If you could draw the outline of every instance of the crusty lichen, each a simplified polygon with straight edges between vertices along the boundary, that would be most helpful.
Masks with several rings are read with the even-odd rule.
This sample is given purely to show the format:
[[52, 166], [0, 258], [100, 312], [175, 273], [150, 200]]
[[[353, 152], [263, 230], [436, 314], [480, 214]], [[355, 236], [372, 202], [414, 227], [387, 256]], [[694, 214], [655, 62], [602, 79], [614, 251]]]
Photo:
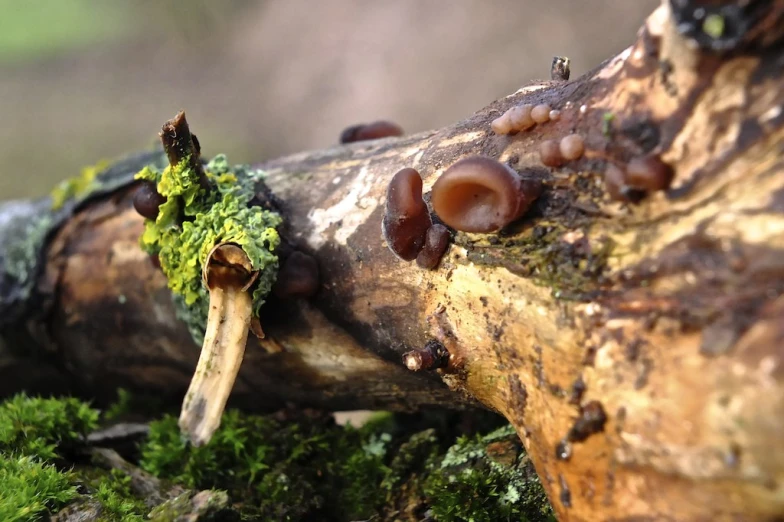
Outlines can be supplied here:
[[94, 165], [83, 168], [80, 175], [67, 179], [59, 183], [52, 191], [50, 195], [51, 199], [51, 206], [52, 210], [59, 210], [68, 200], [81, 197], [90, 193], [100, 185], [96, 181], [96, 176], [107, 168], [110, 163], [106, 161], [102, 161]]
[[230, 166], [224, 155], [218, 155], [206, 165], [206, 175], [215, 188], [207, 192], [199, 183], [198, 174], [188, 167], [189, 158], [185, 158], [174, 167], [169, 166], [161, 171], [152, 166], [144, 167], [135, 178], [155, 182], [159, 193], [167, 198], [155, 220], [146, 220], [141, 243], [145, 251], [158, 257], [169, 286], [175, 296], [179, 315], [185, 319], [195, 337], [200, 340], [207, 317], [209, 298], [207, 290], [202, 282], [202, 268], [212, 247], [221, 242], [237, 243], [249, 257], [253, 269], [259, 271], [259, 276], [253, 287], [253, 312], [257, 315], [277, 276], [278, 259], [274, 252], [280, 241], [277, 229], [283, 221], [279, 214], [256, 206], [248, 206], [254, 195], [255, 184], [261, 179], [262, 173], [242, 166]]

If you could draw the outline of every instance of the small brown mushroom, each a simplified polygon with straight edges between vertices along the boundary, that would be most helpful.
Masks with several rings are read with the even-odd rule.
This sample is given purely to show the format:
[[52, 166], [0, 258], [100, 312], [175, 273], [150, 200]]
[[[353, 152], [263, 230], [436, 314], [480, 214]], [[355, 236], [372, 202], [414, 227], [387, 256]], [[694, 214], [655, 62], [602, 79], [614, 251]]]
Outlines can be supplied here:
[[523, 131], [533, 127], [536, 123], [532, 116], [533, 105], [527, 104], [522, 104], [514, 107], [507, 111], [513, 131]]
[[584, 151], [584, 140], [581, 135], [571, 134], [561, 139], [559, 146], [561, 154], [565, 160], [569, 161], [577, 159], [581, 157]]
[[394, 175], [388, 187], [385, 213], [382, 223], [382, 231], [389, 247], [395, 255], [404, 260], [409, 261], [415, 259], [425, 243], [425, 236], [432, 223], [427, 207], [422, 197], [422, 180], [419, 173], [415, 169], [405, 168]]
[[545, 123], [551, 120], [550, 119], [551, 107], [546, 104], [541, 104], [534, 106], [531, 112], [531, 118], [537, 123]]
[[419, 267], [427, 269], [435, 269], [449, 246], [450, 235], [448, 229], [444, 226], [440, 224], [435, 224], [428, 229], [424, 246], [416, 258], [416, 262]]
[[633, 188], [651, 191], [666, 190], [670, 185], [674, 176], [673, 169], [656, 155], [650, 155], [632, 158], [627, 165], [626, 174], [626, 183]]
[[341, 133], [340, 140], [341, 144], [379, 139], [389, 137], [395, 137], [404, 135], [403, 129], [398, 125], [392, 122], [381, 120], [372, 123], [355, 125], [347, 128]]
[[142, 216], [151, 220], [155, 220], [158, 215], [160, 206], [167, 201], [166, 197], [157, 192], [155, 183], [151, 181], [143, 181], [134, 193], [133, 201], [133, 205], [136, 211]]
[[552, 167], [560, 167], [564, 162], [563, 156], [561, 155], [559, 142], [555, 140], [546, 140], [540, 144], [539, 149], [540, 159], [545, 166]]
[[492, 232], [518, 219], [541, 193], [541, 183], [532, 180], [524, 182], [514, 170], [492, 158], [480, 156], [474, 156], [460, 160], [448, 168], [438, 179], [432, 188], [431, 201], [435, 213], [450, 227], [464, 232]]
[[561, 111], [559, 110], [555, 110], [555, 109], [550, 111], [549, 116], [550, 120], [554, 121], [558, 121], [559, 120], [561, 116]]
[[508, 134], [512, 131], [512, 127], [511, 122], [509, 115], [509, 110], [499, 117], [495, 119], [491, 122], [491, 128], [494, 133], [501, 135]]
[[273, 293], [279, 297], [286, 298], [307, 298], [312, 296], [319, 290], [319, 270], [317, 260], [311, 256], [298, 251], [293, 251], [283, 263], [278, 273], [277, 281], [273, 287]]

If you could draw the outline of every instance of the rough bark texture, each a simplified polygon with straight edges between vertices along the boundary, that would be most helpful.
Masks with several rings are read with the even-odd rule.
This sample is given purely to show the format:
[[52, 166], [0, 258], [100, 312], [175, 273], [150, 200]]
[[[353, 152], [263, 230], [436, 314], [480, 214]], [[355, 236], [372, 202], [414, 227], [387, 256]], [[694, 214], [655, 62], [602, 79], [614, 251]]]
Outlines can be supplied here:
[[[270, 302], [261, 321], [268, 338], [249, 347], [234, 396], [235, 404], [257, 409], [275, 408], [285, 401], [335, 408], [409, 408], [429, 404], [464, 405], [478, 402], [505, 415], [518, 430], [562, 520], [771, 520], [784, 515], [784, 114], [784, 55], [781, 40], [783, 2], [750, 2], [753, 24], [731, 48], [718, 53], [680, 35], [667, 2], [651, 16], [633, 47], [574, 82], [546, 82], [528, 86], [449, 128], [405, 138], [375, 141], [296, 155], [262, 164], [287, 220], [285, 235], [291, 245], [317, 256], [322, 274], [321, 291], [309, 302]], [[131, 184], [84, 204], [52, 236], [34, 296], [12, 302], [36, 303], [3, 325], [2, 392], [27, 387], [101, 395], [120, 385], [178, 399], [186, 388], [199, 351], [174, 316], [165, 282], [136, 244], [143, 223], [130, 206]], [[498, 235], [458, 234], [438, 270], [428, 272], [398, 260], [384, 245], [380, 231], [386, 183], [399, 168], [414, 167], [423, 175], [426, 193], [443, 169], [471, 153], [492, 156], [545, 182], [547, 189], [529, 217]], [[601, 180], [608, 158], [619, 163], [652, 150], [675, 168], [674, 186], [631, 207], [608, 202]], [[515, 103], [548, 103], [562, 112], [561, 119], [513, 136], [494, 136], [488, 123]], [[574, 132], [586, 137], [587, 155], [559, 169], [543, 168], [537, 153], [538, 143]], [[451, 354], [449, 367], [429, 374], [406, 372], [399, 356], [433, 339], [441, 341]], [[3, 294], [11, 295], [15, 285], [4, 281]]]

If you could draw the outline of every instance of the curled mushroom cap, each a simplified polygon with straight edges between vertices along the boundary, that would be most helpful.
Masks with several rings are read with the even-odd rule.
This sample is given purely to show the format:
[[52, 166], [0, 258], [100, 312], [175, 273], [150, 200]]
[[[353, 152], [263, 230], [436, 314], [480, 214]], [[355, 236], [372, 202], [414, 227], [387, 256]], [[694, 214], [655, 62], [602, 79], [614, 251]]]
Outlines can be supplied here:
[[437, 180], [432, 188], [431, 201], [435, 213], [449, 226], [455, 229], [467, 232], [489, 232], [497, 230], [519, 218], [541, 193], [541, 183], [534, 181], [523, 181], [515, 171], [494, 159], [481, 156], [473, 156], [459, 161], [448, 168]]
[[394, 175], [388, 187], [385, 213], [382, 224], [382, 231], [389, 247], [399, 258], [408, 261], [415, 259], [425, 242], [426, 233], [432, 222], [426, 205], [422, 197], [422, 180], [418, 172], [411, 168], [405, 168]]

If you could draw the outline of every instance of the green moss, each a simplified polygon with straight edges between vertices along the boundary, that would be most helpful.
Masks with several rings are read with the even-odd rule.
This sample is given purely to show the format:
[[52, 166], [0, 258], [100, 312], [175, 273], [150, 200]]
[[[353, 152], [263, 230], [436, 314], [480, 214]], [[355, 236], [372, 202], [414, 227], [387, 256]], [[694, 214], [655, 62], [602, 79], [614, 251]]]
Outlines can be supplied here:
[[0, 452], [31, 456], [41, 459], [52, 459], [61, 457], [63, 451], [68, 451], [82, 444], [82, 437], [97, 426], [98, 412], [77, 399], [53, 399], [31, 398], [19, 394], [0, 405]]
[[[572, 243], [563, 240], [565, 233], [574, 231], [554, 222], [535, 226], [517, 238], [492, 245], [480, 242], [469, 245], [469, 260], [478, 264], [484, 264], [508, 266], [530, 278], [533, 282], [550, 289], [556, 298], [567, 300], [584, 300], [602, 284], [601, 276], [607, 268], [609, 259], [613, 252], [614, 244], [610, 238], [593, 238], [591, 242], [579, 240]], [[583, 233], [587, 236], [588, 232], [577, 229], [576, 232]]]
[[137, 178], [156, 182], [158, 191], [167, 198], [155, 221], [147, 220], [141, 243], [147, 253], [158, 255], [162, 269], [168, 280], [169, 287], [176, 296], [180, 316], [186, 319], [192, 331], [198, 328], [202, 336], [208, 309], [208, 293], [202, 282], [202, 268], [211, 249], [219, 242], [232, 242], [241, 246], [250, 259], [253, 269], [261, 272], [253, 288], [253, 305], [256, 316], [277, 277], [278, 257], [272, 253], [279, 243], [277, 228], [282, 222], [279, 214], [257, 207], [247, 207], [254, 195], [254, 187], [261, 177], [261, 172], [249, 170], [241, 166], [229, 166], [224, 155], [218, 155], [206, 167], [207, 178], [215, 185], [215, 190], [208, 192], [201, 188], [197, 174], [188, 168], [188, 158], [173, 168], [167, 166], [162, 172], [153, 167], [146, 167], [137, 174]]
[[[0, 484], [0, 520], [33, 520], [49, 511], [87, 506], [106, 521], [135, 522], [147, 519], [162, 521], [177, 520], [177, 513], [204, 513], [204, 520], [236, 520], [237, 509], [246, 520], [421, 520], [428, 511], [436, 521], [552, 520], [549, 504], [514, 431], [508, 426], [485, 436], [464, 436], [446, 450], [460, 423], [453, 414], [411, 415], [379, 415], [363, 427], [337, 426], [330, 415], [292, 414], [260, 417], [228, 411], [211, 442], [204, 447], [192, 448], [181, 438], [176, 418], [168, 416], [151, 424], [149, 437], [140, 448], [142, 468], [191, 490], [151, 511], [130, 489], [130, 478], [119, 469], [110, 472], [82, 463], [70, 470], [76, 453], [67, 449], [82, 444], [82, 434], [95, 428], [98, 412], [73, 399], [34, 399], [18, 396], [0, 405]], [[127, 405], [130, 399], [126, 393], [120, 401]], [[82, 485], [83, 493], [77, 495], [76, 484]], [[60, 471], [50, 464], [62, 466]]]
[[53, 190], [50, 195], [52, 201], [51, 206], [52, 210], [59, 210], [68, 200], [81, 197], [90, 193], [100, 185], [96, 182], [96, 176], [107, 168], [110, 163], [106, 161], [102, 161], [95, 165], [83, 168], [80, 175], [67, 179], [59, 183]]
[[140, 522], [144, 520], [142, 514], [148, 511], [142, 501], [134, 496], [130, 489], [131, 477], [118, 470], [114, 469], [105, 477], [98, 481], [97, 487], [92, 497], [101, 504], [104, 518], [107, 522]]
[[484, 437], [462, 438], [450, 449], [423, 484], [435, 521], [456, 521], [489, 522], [505, 520], [528, 521], [555, 521], [552, 509], [514, 430], [509, 426], [498, 430]]
[[78, 496], [76, 488], [70, 482], [71, 478], [70, 474], [58, 471], [53, 465], [46, 464], [31, 456], [23, 456], [0, 453], [0, 520], [7, 522], [34, 522], [42, 519], [47, 512], [55, 511]]
[[167, 417], [152, 424], [150, 437], [142, 449], [142, 467], [157, 476], [163, 477], [196, 489], [224, 488], [232, 498], [244, 500], [246, 515], [275, 520], [300, 520], [308, 516], [337, 516], [338, 521], [370, 516], [384, 499], [378, 494], [378, 486], [388, 472], [383, 464], [388, 437], [383, 434], [364, 434], [353, 428], [336, 426], [330, 418], [300, 419], [283, 423], [270, 417], [241, 416], [237, 411], [227, 411], [220, 427], [208, 445], [196, 449], [182, 441], [175, 417]]

